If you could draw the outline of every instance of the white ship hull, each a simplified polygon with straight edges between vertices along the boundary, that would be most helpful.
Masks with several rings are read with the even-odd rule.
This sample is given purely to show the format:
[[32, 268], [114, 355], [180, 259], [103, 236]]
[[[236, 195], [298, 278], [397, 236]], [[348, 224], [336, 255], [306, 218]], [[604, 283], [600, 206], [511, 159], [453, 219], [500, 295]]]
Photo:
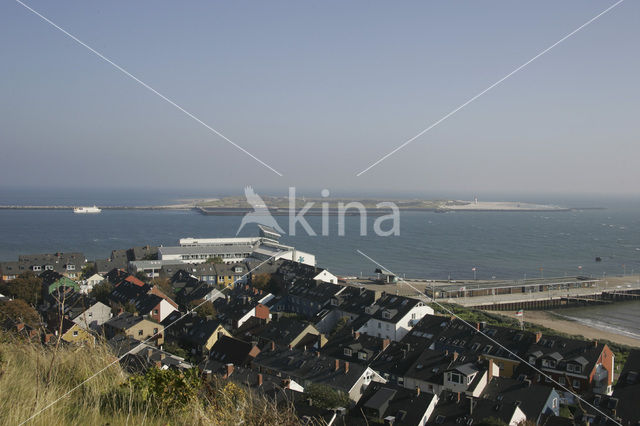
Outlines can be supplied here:
[[101, 209], [95, 206], [91, 207], [78, 207], [73, 209], [74, 213], [81, 214], [94, 214], [101, 213]]

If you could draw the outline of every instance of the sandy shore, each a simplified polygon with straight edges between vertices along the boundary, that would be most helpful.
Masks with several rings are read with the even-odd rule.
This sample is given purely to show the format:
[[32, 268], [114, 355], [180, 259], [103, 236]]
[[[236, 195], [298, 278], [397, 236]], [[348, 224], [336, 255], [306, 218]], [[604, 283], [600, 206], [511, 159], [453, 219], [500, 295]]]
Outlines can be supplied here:
[[[527, 322], [534, 323], [559, 332], [574, 335], [582, 336], [588, 339], [598, 340], [602, 339], [617, 343], [634, 347], [640, 347], [640, 340], [630, 337], [601, 330], [581, 324], [577, 322], [564, 319], [552, 313], [541, 311], [526, 311], [524, 319]], [[514, 319], [515, 315], [503, 315]]]

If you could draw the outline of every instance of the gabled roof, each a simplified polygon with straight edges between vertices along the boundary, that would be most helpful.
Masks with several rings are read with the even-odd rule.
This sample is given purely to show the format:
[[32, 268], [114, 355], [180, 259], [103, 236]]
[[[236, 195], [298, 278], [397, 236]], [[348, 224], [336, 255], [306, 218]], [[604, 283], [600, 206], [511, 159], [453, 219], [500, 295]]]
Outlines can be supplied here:
[[221, 336], [213, 346], [210, 351], [209, 355], [211, 359], [222, 362], [229, 363], [236, 365], [245, 365], [253, 358], [252, 353], [260, 351], [250, 343], [234, 338], [226, 336]]
[[360, 424], [373, 423], [370, 421], [365, 421], [362, 416], [363, 411], [374, 423], [379, 422], [390, 417], [394, 420], [393, 424], [418, 426], [423, 424], [421, 422], [433, 400], [437, 396], [426, 392], [418, 394], [415, 390], [407, 389], [397, 385], [372, 382], [368, 387], [356, 406], [351, 412], [351, 417], [347, 420], [346, 424]]
[[288, 350], [276, 347], [276, 350], [265, 350], [260, 353], [253, 362], [254, 366], [259, 366], [280, 373], [283, 378], [291, 378], [300, 384], [308, 381], [312, 383], [328, 385], [336, 389], [346, 392], [350, 391], [367, 369], [367, 367], [349, 363], [348, 370], [345, 362], [335, 358], [329, 357], [312, 352], [295, 349]]

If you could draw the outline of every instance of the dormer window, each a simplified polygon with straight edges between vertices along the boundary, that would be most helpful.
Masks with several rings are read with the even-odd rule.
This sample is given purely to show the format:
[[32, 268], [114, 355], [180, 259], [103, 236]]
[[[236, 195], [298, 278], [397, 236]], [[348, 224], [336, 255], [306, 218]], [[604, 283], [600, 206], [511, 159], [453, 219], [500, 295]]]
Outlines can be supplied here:
[[243, 267], [237, 266], [234, 268], [234, 272], [237, 273], [242, 273], [243, 269], [241, 268]]
[[339, 302], [338, 304], [338, 299], [334, 298], [332, 299], [331, 300], [331, 305], [334, 306], [338, 306]]
[[462, 374], [456, 372], [452, 372], [450, 373], [449, 374], [449, 381], [453, 383], [459, 384], [463, 384], [463, 378]]
[[38, 265], [34, 265], [32, 268], [33, 271], [38, 272], [36, 271], [41, 271], [42, 269], [42, 267]]
[[578, 364], [568, 363], [567, 366], [567, 371], [570, 372], [577, 373], [581, 373], [582, 371], [582, 367]]
[[345, 356], [352, 356], [352, 350], [349, 348], [344, 348], [344, 351], [343, 352]]
[[388, 311], [383, 311], [382, 313], [382, 317], [385, 319], [391, 319], [391, 313]]
[[52, 265], [45, 265], [45, 270], [47, 271], [52, 270], [54, 269]]
[[72, 270], [76, 270], [75, 265], [71, 264], [67, 264], [66, 266], [66, 270], [70, 271]]

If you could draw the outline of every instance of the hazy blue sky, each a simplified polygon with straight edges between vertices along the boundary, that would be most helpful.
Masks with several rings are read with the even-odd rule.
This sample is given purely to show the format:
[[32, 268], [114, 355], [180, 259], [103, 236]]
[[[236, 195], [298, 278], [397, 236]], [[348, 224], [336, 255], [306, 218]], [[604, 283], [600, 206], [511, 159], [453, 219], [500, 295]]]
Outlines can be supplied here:
[[283, 173], [280, 178], [77, 44], [14, 1], [0, 1], [0, 186], [227, 188], [240, 190], [245, 185], [284, 192], [287, 186], [373, 191], [538, 192], [594, 192], [639, 193], [640, 171], [639, 1], [629, 0], [392, 157], [358, 178], [354, 174], [612, 4], [608, 1], [579, 1], [315, 2], [289, 2], [27, 1], [31, 6]]

